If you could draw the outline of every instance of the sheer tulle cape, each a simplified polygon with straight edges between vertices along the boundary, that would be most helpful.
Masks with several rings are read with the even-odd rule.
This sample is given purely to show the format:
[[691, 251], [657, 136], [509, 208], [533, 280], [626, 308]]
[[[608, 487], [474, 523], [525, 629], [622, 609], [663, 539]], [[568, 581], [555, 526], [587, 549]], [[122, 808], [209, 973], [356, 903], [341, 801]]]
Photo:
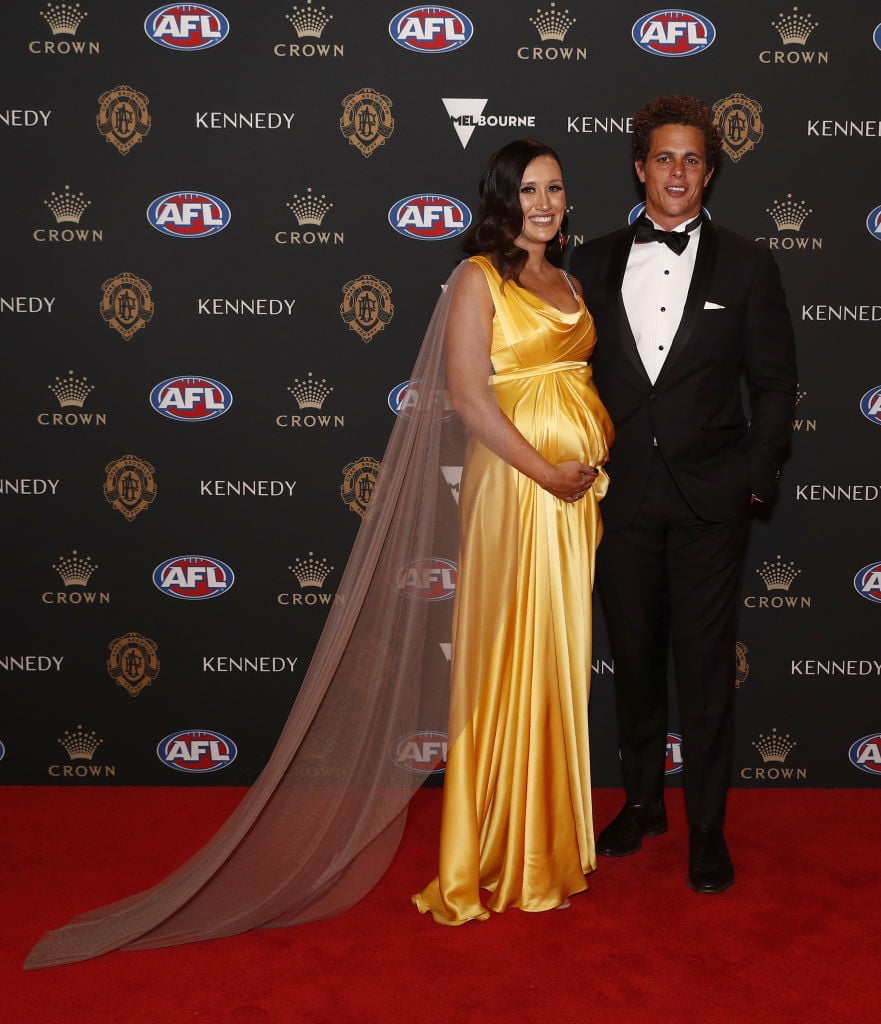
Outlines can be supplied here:
[[369, 505], [305, 679], [270, 761], [230, 818], [198, 853], [154, 888], [83, 915], [43, 937], [25, 961], [26, 970], [82, 960], [117, 949], [144, 949], [228, 936], [252, 929], [294, 925], [337, 915], [361, 899], [382, 876], [398, 847], [410, 798], [434, 765], [418, 756], [439, 747], [419, 742], [421, 735], [446, 731], [449, 695], [450, 602], [441, 558], [454, 563], [457, 556], [456, 473], [461, 468], [465, 442], [461, 422], [446, 406], [443, 342], [457, 267], [438, 302], [414, 366], [410, 408], [396, 420]]

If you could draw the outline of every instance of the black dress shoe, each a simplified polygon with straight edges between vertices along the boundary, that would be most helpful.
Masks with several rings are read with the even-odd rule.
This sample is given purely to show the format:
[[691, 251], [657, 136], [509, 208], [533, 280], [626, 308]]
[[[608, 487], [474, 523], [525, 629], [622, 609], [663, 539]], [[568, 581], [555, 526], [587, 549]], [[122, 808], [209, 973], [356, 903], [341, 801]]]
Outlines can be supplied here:
[[691, 889], [698, 893], [719, 893], [730, 887], [734, 882], [734, 869], [721, 828], [711, 828], [691, 827], [689, 835], [689, 862], [688, 883]]
[[667, 818], [664, 804], [662, 800], [655, 804], [644, 804], [626, 803], [620, 813], [601, 833], [596, 844], [596, 852], [602, 856], [621, 857], [637, 852], [641, 847], [641, 841], [646, 836], [659, 836], [667, 831]]

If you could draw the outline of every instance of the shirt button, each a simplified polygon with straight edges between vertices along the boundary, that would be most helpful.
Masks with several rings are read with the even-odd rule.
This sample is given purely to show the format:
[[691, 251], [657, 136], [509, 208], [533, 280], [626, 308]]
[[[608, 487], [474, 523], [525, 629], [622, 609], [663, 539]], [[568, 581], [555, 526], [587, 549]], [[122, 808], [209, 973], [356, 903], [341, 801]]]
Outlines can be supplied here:
[[658, 345], [659, 351], [663, 351], [664, 350], [664, 346], [662, 345]]
[[662, 307], [664, 306], [660, 307], [660, 311], [662, 312], [666, 311], [666, 307]]
[[664, 270], [664, 274], [665, 276], [669, 276], [670, 272], [669, 270]]

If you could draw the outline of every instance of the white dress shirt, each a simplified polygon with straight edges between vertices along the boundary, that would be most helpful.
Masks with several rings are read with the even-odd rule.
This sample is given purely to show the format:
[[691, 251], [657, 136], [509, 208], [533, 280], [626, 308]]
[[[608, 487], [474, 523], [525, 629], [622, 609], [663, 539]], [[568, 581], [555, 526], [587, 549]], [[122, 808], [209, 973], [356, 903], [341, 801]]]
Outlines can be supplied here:
[[[695, 262], [701, 229], [700, 224], [690, 234], [690, 240], [684, 251], [678, 255], [665, 244], [654, 241], [632, 245], [622, 287], [622, 298], [639, 354], [651, 382], [655, 383], [669, 351], [670, 345], [681, 320]], [[682, 230], [688, 221], [684, 221], [673, 230]]]

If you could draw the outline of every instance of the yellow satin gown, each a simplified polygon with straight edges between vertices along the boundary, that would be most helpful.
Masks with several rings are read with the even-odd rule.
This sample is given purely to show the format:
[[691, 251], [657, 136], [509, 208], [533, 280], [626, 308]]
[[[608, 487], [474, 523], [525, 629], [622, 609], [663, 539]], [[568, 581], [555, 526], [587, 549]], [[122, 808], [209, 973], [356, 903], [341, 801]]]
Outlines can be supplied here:
[[[572, 503], [557, 499], [471, 438], [461, 480], [459, 569], [454, 614], [449, 749], [445, 776], [438, 876], [412, 901], [441, 924], [457, 925], [514, 907], [531, 912], [554, 908], [588, 886], [584, 876], [595, 868], [588, 741], [588, 698], [591, 670], [592, 589], [595, 551], [602, 532], [599, 504], [609, 481], [602, 470], [583, 499]], [[565, 314], [509, 280], [502, 293], [500, 276], [488, 258], [471, 257], [483, 269], [495, 303], [491, 352], [493, 373], [489, 382], [500, 407], [527, 440], [552, 463], [573, 459], [595, 466], [605, 464], [614, 434], [611, 422], [597, 394], [587, 361], [597, 340], [592, 318], [580, 299], [578, 311]]]

